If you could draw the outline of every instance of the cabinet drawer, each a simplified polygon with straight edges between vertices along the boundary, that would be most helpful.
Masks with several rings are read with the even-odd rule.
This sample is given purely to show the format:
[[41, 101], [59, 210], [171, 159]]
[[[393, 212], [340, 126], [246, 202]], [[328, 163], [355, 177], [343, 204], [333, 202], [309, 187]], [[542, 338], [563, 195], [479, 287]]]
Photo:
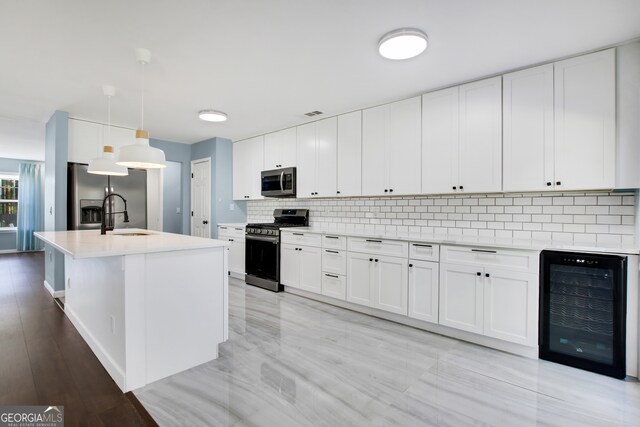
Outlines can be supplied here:
[[358, 252], [379, 255], [384, 255], [400, 257], [408, 257], [408, 243], [406, 242], [389, 240], [384, 240], [372, 238], [368, 238], [348, 237], [348, 250], [351, 252]]
[[218, 226], [218, 239], [227, 238], [239, 238], [244, 239], [245, 235], [245, 228], [243, 227], [221, 226]]
[[346, 300], [346, 280], [345, 276], [328, 273], [322, 273], [322, 295], [342, 300]]
[[498, 249], [482, 248], [455, 246], [442, 246], [440, 261], [443, 263], [449, 263], [464, 264], [485, 267], [499, 267], [515, 271], [520, 271], [534, 273], [538, 273], [538, 266], [539, 252], [535, 251], [522, 251]]
[[328, 234], [324, 234], [326, 235], [322, 235], [322, 248], [328, 248], [342, 250], [346, 250], [347, 246], [347, 238], [344, 236], [340, 236]]
[[281, 236], [281, 240], [283, 244], [294, 244], [304, 246], [321, 247], [321, 239], [322, 235], [318, 234], [302, 232], [290, 232], [282, 232]]
[[342, 275], [346, 275], [346, 254], [344, 251], [340, 251], [332, 249], [322, 248], [322, 269], [323, 273], [330, 273]]
[[433, 261], [437, 262], [439, 259], [439, 245], [435, 244], [410, 242], [409, 245], [409, 258], [414, 259], [426, 261]]

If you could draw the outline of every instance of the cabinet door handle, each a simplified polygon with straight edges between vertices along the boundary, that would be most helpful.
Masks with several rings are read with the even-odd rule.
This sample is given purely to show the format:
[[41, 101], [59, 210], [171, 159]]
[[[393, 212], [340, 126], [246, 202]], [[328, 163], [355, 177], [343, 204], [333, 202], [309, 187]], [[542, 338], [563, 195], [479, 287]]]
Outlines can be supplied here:
[[418, 247], [425, 247], [432, 248], [432, 245], [426, 244], [415, 244], [414, 242], [413, 246]]
[[487, 273], [486, 272], [485, 277], [489, 278], [491, 276], [489, 275], [491, 274]]
[[455, 190], [458, 188], [455, 186], [453, 186], [452, 189]]
[[389, 192], [393, 192], [393, 189], [389, 189]]
[[336, 194], [340, 194], [341, 193], [338, 189], [338, 191], [336, 191]]
[[332, 239], [339, 239], [339, 237], [337, 236], [333, 236], [325, 235], [325, 238]]
[[336, 275], [325, 273], [325, 276], [333, 278], [337, 278], [335, 279], [340, 278]]
[[413, 268], [413, 264], [409, 264], [410, 269], [412, 266]]
[[373, 260], [373, 258], [370, 258], [369, 261], [372, 262]]
[[240, 228], [235, 228], [235, 230], [241, 231], [244, 229]]
[[562, 185], [561, 184], [561, 181], [557, 181], [556, 184], [558, 186]]
[[325, 252], [330, 253], [339, 254], [339, 251], [331, 250], [325, 250]]
[[304, 236], [304, 233], [293, 233], [293, 235], [302, 236]]
[[548, 186], [552, 186], [552, 182], [546, 182], [547, 187]]
[[366, 242], [378, 243], [382, 243], [382, 241], [380, 240], [366, 239]]
[[494, 254], [498, 252], [494, 250], [487, 250], [475, 249], [471, 249], [472, 252], [488, 253], [492, 253]]
[[461, 184], [459, 188], [461, 189], [459, 190], [463, 190], [463, 186]]
[[477, 274], [476, 272], [477, 276], [481, 276], [481, 272], [477, 272]]
[[388, 189], [385, 189], [384, 191], [385, 193], [388, 192]]
[[375, 262], [378, 262], [380, 260], [376, 259], [375, 258]]
[[232, 242], [235, 240], [233, 239], [227, 239], [231, 242]]
[[223, 226], [218, 227], [221, 229], [227, 229], [227, 227]]

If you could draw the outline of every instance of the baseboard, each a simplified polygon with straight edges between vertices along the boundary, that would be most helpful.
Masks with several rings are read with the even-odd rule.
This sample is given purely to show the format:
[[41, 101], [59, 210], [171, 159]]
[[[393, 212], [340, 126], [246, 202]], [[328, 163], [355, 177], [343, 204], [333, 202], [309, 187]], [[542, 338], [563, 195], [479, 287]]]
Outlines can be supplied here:
[[65, 295], [65, 290], [55, 291], [54, 290], [52, 286], [46, 281], [48, 280], [44, 280], [44, 285], [47, 290], [52, 296], [52, 297], [57, 298], [64, 297]]
[[7, 249], [5, 250], [0, 250], [0, 254], [9, 254], [15, 253], [19, 252], [15, 249]]
[[231, 271], [229, 271], [229, 276], [237, 279], [244, 280], [245, 278], [245, 273], [239, 273]]
[[285, 292], [333, 305], [372, 316], [441, 335], [465, 341], [517, 355], [529, 358], [538, 359], [538, 347], [530, 347], [475, 334], [468, 332], [411, 318], [398, 314], [391, 313], [341, 300], [290, 287], [285, 287]]
[[108, 354], [103, 347], [86, 328], [83, 323], [71, 309], [67, 306], [65, 310], [66, 315], [88, 345], [114, 381], [123, 392], [126, 392], [126, 380], [124, 372]]

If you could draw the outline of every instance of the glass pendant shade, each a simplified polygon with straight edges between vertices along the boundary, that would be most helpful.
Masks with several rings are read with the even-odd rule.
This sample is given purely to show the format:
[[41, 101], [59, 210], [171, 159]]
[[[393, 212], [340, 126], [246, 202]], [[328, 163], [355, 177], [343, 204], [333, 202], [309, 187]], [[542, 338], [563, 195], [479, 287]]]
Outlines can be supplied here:
[[136, 130], [136, 140], [134, 144], [124, 146], [120, 148], [119, 158], [116, 164], [130, 168], [145, 169], [166, 168], [166, 161], [164, 152], [162, 150], [149, 146], [148, 132], [143, 130]]
[[99, 175], [124, 176], [128, 175], [128, 170], [127, 168], [116, 163], [112, 147], [108, 145], [104, 145], [102, 156], [93, 159], [89, 162], [88, 173]]

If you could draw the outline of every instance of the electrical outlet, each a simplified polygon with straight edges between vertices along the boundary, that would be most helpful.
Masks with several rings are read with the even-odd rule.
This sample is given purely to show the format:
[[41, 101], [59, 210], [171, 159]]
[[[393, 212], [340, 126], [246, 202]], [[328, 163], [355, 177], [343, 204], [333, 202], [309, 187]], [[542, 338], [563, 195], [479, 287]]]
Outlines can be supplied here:
[[176, 214], [180, 214], [181, 213], [181, 209], [182, 208], [178, 207], [176, 209]]
[[235, 203], [230, 203], [229, 209], [230, 211], [234, 211], [235, 209]]
[[111, 326], [111, 333], [114, 334], [115, 334], [115, 318], [114, 316], [110, 316]]

